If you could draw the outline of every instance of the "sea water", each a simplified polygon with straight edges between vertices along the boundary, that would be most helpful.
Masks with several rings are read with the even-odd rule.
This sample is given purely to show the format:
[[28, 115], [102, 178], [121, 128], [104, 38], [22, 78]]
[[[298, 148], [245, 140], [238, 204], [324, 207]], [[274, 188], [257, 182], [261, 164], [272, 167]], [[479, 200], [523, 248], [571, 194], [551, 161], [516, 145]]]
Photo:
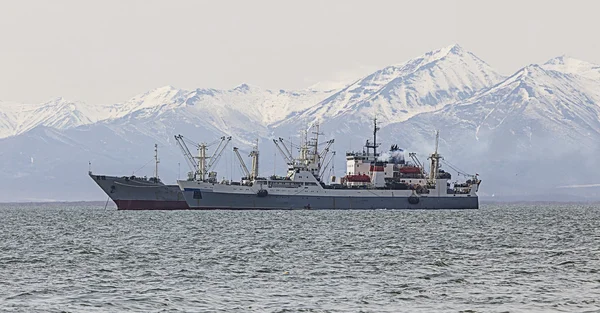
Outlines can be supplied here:
[[456, 211], [309, 211], [116, 211], [114, 207], [101, 205], [0, 205], [0, 311], [13, 312], [383, 312], [600, 312], [600, 206], [592, 204], [483, 204], [480, 210]]

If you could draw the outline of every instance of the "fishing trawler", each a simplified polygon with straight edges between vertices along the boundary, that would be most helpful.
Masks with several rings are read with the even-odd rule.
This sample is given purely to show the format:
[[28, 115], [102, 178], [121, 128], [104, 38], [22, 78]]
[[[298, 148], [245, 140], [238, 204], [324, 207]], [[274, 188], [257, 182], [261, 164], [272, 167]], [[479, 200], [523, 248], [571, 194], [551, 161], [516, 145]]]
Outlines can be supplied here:
[[325, 184], [323, 163], [328, 165], [327, 156], [333, 140], [328, 141], [325, 148], [319, 152], [319, 124], [315, 125], [314, 137], [309, 140], [306, 135], [300, 147], [300, 156], [293, 159], [290, 151], [276, 140], [273, 141], [286, 160], [288, 167], [287, 176], [264, 178], [258, 176], [258, 166], [259, 154], [257, 145], [252, 152], [252, 171], [243, 166], [247, 175], [239, 182], [216, 182], [216, 172], [208, 176], [203, 163], [198, 166], [198, 174], [192, 179], [177, 181], [187, 203], [190, 208], [212, 209], [236, 209], [240, 210], [253, 209], [478, 209], [478, 189], [481, 182], [476, 175], [472, 175], [464, 182], [450, 184], [451, 174], [441, 169], [442, 156], [438, 152], [439, 132], [436, 136], [435, 150], [429, 157], [430, 165], [428, 173], [413, 152], [409, 154], [412, 162], [405, 161], [403, 151], [396, 146], [392, 146], [389, 153], [382, 154], [378, 153], [377, 133], [379, 129], [375, 118], [373, 132], [373, 142], [367, 141], [363, 152], [346, 152], [347, 169], [345, 176], [341, 178], [339, 183]]
[[120, 176], [112, 176], [95, 174], [90, 170], [88, 174], [116, 205], [118, 210], [172, 210], [189, 209], [189, 208], [180, 190], [178, 185], [165, 185], [160, 179], [158, 175], [158, 146], [155, 144], [155, 170], [154, 177]]

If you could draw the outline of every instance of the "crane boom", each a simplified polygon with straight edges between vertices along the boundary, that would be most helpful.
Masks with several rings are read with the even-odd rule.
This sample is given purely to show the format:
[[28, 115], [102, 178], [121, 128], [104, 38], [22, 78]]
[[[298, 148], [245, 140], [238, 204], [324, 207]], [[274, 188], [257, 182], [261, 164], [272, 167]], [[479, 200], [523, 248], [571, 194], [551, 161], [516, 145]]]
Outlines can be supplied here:
[[320, 154], [320, 159], [324, 159], [328, 152], [331, 146], [334, 142], [334, 139], [332, 139], [326, 142], [327, 146], [324, 148]]
[[231, 136], [227, 137], [223, 136], [222, 138], [221, 136], [221, 141], [210, 158], [210, 160], [207, 166], [207, 171], [211, 170], [216, 164], [220, 158], [223, 152], [227, 145], [231, 140], [232, 138]]
[[176, 135], [174, 136], [176, 140], [176, 141], [184, 156], [189, 167], [194, 173], [198, 173], [199, 169], [198, 165], [190, 151], [184, 141], [182, 135]]
[[284, 158], [287, 164], [290, 165], [294, 163], [293, 159], [288, 155], [286, 154], [279, 144], [277, 140], [273, 139], [273, 141], [276, 146], [276, 147]]
[[416, 153], [412, 152], [410, 154], [409, 152], [409, 157], [411, 157], [411, 158], [420, 169], [421, 170], [421, 174], [424, 175], [424, 168], [422, 164], [419, 160], [416, 155]]
[[325, 176], [325, 172], [331, 163], [335, 156], [336, 152], [334, 151], [333, 150], [332, 155], [328, 160], [327, 159], [325, 165], [321, 168], [321, 172], [319, 174], [319, 179], [322, 180], [323, 176], [324, 174]]
[[279, 141], [280, 141], [287, 154], [286, 155], [289, 159], [293, 159], [292, 154], [285, 144], [284, 139], [281, 137], [279, 137]]
[[234, 147], [233, 150], [237, 157], [240, 162], [242, 168], [247, 178], [250, 178], [250, 173], [241, 156], [238, 151], [238, 148], [236, 147]]

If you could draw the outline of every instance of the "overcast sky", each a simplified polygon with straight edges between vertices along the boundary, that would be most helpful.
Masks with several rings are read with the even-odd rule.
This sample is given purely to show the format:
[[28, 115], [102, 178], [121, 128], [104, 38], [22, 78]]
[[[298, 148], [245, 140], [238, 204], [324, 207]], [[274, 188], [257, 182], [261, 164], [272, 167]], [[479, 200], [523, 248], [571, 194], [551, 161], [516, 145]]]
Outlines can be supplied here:
[[509, 74], [530, 63], [542, 63], [553, 57], [564, 54], [595, 63], [600, 63], [599, 18], [600, 1], [409, 1], [328, 1], [322, 0], [274, 1], [110, 0], [36, 0], [1, 1], [0, 9], [0, 101], [42, 102], [58, 96], [90, 103], [117, 103], [156, 87], [171, 85], [180, 88], [231, 88], [243, 82], [269, 89], [302, 89], [320, 81], [351, 79], [381, 67], [402, 62], [431, 50], [458, 43], [484, 60], [504, 74]]

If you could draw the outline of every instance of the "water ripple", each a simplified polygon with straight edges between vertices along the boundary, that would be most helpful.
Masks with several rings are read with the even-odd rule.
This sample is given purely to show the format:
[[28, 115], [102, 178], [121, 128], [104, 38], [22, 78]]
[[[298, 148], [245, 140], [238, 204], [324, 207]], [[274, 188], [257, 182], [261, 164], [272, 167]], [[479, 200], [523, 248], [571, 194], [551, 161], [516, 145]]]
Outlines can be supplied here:
[[600, 208], [592, 205], [487, 205], [477, 211], [247, 211], [225, 211], [121, 212], [90, 206], [69, 207], [56, 205], [36, 206], [1, 205], [0, 214], [0, 311], [104, 312], [108, 311], [165, 312], [209, 311], [214, 312], [518, 312], [600, 312], [600, 230]]

